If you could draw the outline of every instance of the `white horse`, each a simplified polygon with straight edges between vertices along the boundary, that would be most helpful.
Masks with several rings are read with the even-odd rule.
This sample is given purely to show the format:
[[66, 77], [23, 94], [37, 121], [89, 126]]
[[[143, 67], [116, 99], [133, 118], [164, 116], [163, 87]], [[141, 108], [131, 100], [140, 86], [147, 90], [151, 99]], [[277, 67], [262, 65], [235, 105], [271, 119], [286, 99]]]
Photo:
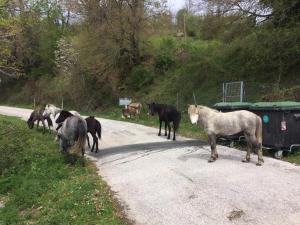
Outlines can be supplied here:
[[[48, 116], [52, 115], [55, 118], [57, 114], [59, 114], [62, 110], [61, 108], [54, 106], [56, 105], [51, 104], [47, 104], [45, 107], [45, 109], [43, 115], [44, 116]], [[81, 116], [80, 115], [77, 111], [70, 111], [73, 115], [77, 116]]]
[[[47, 104], [45, 107], [45, 109], [43, 113], [44, 118], [45, 117], [47, 117], [51, 118], [51, 114], [53, 116], [53, 120], [55, 121], [55, 117], [63, 110], [61, 108], [54, 106], [56, 105], [51, 104]], [[56, 126], [57, 135], [56, 135], [55, 140], [56, 142], [59, 138], [59, 133], [58, 129], [61, 127]], [[69, 111], [75, 116], [80, 116], [80, 114], [76, 111]]]
[[208, 136], [211, 149], [211, 156], [208, 162], [214, 162], [218, 158], [218, 154], [216, 148], [216, 138], [219, 136], [228, 136], [243, 132], [247, 141], [248, 146], [247, 151], [246, 157], [241, 161], [246, 162], [250, 162], [250, 156], [251, 150], [253, 147], [257, 151], [258, 157], [258, 161], [256, 165], [261, 166], [264, 161], [262, 153], [262, 122], [260, 117], [255, 114], [245, 110], [223, 113], [204, 106], [196, 105], [190, 105], [188, 108], [188, 113], [192, 124], [196, 124], [199, 123], [203, 128], [205, 132]]

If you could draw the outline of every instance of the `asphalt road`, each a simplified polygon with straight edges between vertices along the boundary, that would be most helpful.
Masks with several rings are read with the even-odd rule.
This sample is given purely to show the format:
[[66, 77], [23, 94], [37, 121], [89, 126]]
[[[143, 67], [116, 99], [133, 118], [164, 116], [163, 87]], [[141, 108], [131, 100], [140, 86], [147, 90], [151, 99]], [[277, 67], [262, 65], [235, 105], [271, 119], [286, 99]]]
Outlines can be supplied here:
[[[169, 225], [230, 225], [234, 224], [243, 225], [300, 225], [300, 167], [281, 161], [270, 158], [265, 158], [265, 164], [261, 167], [254, 166], [258, 157], [253, 155], [251, 163], [247, 164], [242, 163], [241, 160], [245, 153], [234, 149], [221, 146], [217, 146], [219, 153], [219, 160], [214, 163], [207, 163], [210, 153], [209, 147], [200, 141], [179, 137], [177, 141], [173, 142], [157, 136], [157, 129], [135, 124], [104, 119], [99, 119], [103, 127], [103, 139], [99, 142], [100, 150], [99, 154], [88, 154], [99, 169], [99, 173], [109, 185], [123, 206], [129, 218], [137, 224], [158, 225], [162, 224]], [[22, 117], [28, 119], [31, 110], [8, 107], [0, 107], [0, 114]]]

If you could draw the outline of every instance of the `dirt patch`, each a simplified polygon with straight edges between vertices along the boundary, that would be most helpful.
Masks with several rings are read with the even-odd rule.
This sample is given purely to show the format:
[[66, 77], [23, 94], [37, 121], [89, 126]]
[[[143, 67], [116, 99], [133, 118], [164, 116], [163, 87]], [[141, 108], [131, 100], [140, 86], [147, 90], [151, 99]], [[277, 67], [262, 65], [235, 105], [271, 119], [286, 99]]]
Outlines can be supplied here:
[[240, 218], [244, 215], [245, 215], [244, 211], [239, 209], [234, 209], [236, 210], [232, 210], [227, 217], [230, 221], [236, 220]]

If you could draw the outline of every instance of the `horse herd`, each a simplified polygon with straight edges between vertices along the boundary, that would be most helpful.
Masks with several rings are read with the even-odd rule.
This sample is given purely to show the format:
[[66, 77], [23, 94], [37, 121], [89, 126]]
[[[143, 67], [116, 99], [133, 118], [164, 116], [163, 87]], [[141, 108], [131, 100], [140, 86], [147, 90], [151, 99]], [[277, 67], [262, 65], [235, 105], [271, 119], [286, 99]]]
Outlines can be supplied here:
[[[218, 137], [224, 137], [240, 133], [244, 133], [248, 145], [246, 156], [243, 162], [250, 162], [250, 154], [253, 149], [258, 154], [258, 160], [256, 165], [261, 166], [264, 161], [262, 153], [262, 121], [260, 117], [253, 113], [245, 110], [223, 113], [202, 105], [188, 105], [188, 113], [191, 123], [200, 125], [208, 136], [208, 140], [211, 148], [211, 155], [208, 162], [213, 162], [218, 159], [218, 155], [216, 147], [216, 141]], [[61, 151], [66, 154], [72, 151], [76, 153], [80, 153], [84, 158], [86, 139], [90, 148], [88, 133], [92, 134], [93, 140], [93, 145], [91, 151], [96, 147], [96, 154], [98, 151], [98, 140], [101, 139], [101, 123], [92, 116], [90, 116], [85, 119], [81, 117], [79, 113], [75, 111], [65, 111], [51, 104], [47, 104], [45, 108], [36, 108], [31, 114], [27, 122], [29, 128], [32, 129], [36, 120], [39, 125], [42, 120], [43, 128], [45, 132], [45, 119], [48, 123], [49, 130], [53, 126], [51, 116], [52, 115], [57, 125], [56, 129]], [[173, 126], [173, 140], [176, 141], [176, 135], [181, 119], [181, 114], [174, 106], [152, 103], [148, 104], [148, 115], [154, 116], [158, 114], [159, 122], [159, 137], [161, 134], [161, 129], [163, 121], [165, 126], [165, 136], [170, 140], [171, 129]], [[138, 116], [141, 113], [142, 103], [132, 103], [122, 110], [122, 117]]]

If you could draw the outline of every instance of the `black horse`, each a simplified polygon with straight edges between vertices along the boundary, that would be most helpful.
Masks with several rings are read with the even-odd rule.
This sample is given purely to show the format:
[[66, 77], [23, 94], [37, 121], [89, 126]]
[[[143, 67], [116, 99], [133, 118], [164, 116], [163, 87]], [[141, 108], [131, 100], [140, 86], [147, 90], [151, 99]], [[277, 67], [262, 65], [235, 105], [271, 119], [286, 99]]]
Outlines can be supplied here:
[[[91, 151], [93, 152], [95, 146], [96, 144], [96, 153], [97, 153], [99, 149], [98, 146], [98, 138], [100, 139], [101, 139], [101, 125], [99, 121], [94, 118], [96, 117], [91, 116], [85, 119], [87, 124], [87, 132], [91, 134], [93, 138], [93, 145]], [[67, 111], [63, 110], [62, 110], [59, 116], [56, 120], [56, 123], [59, 124], [57, 128], [56, 127], [57, 132], [61, 127], [64, 121], [69, 117], [73, 116], [73, 114]], [[89, 137], [87, 136], [88, 145], [90, 149], [90, 146]], [[98, 135], [98, 137], [96, 136]]]
[[153, 116], [156, 114], [158, 114], [159, 118], [159, 131], [158, 136], [162, 135], [161, 134], [161, 130], [162, 122], [165, 122], [165, 136], [167, 136], [167, 126], [169, 131], [167, 139], [170, 139], [171, 127], [170, 123], [172, 122], [173, 124], [173, 140], [176, 140], [175, 133], [178, 130], [181, 118], [181, 113], [177, 111], [177, 110], [175, 107], [167, 105], [151, 103], [152, 104], [147, 104], [149, 109], [149, 114]]
[[[87, 132], [91, 134], [93, 138], [93, 145], [91, 151], [93, 152], [95, 146], [96, 144], [96, 153], [97, 153], [99, 149], [98, 148], [98, 138], [100, 139], [101, 139], [101, 125], [99, 121], [97, 120], [92, 116], [89, 117], [85, 119], [87, 123]], [[87, 136], [88, 144], [88, 145], [90, 149], [90, 144], [89, 139]], [[96, 136], [98, 135], [98, 137]]]
[[44, 120], [47, 120], [49, 130], [51, 130], [51, 126], [53, 126], [51, 118], [48, 116], [43, 116], [44, 109], [40, 108], [36, 108], [31, 114], [27, 122], [29, 129], [32, 129], [34, 126], [34, 122], [37, 121], [37, 127], [39, 127], [39, 122], [41, 121], [43, 125], [43, 134], [45, 131], [45, 124]]

